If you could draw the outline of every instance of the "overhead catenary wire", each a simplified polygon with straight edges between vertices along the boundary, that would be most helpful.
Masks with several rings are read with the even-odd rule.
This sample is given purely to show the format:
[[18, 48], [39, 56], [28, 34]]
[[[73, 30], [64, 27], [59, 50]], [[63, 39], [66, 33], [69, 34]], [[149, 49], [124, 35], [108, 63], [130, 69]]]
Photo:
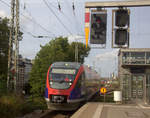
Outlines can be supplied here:
[[10, 7], [10, 5], [4, 1], [2, 0], [0, 0], [2, 3], [9, 7]]
[[72, 35], [72, 33], [70, 31], [59, 18], [49, 5], [46, 0], [43, 0], [43, 1], [50, 11], [54, 14], [57, 19], [62, 25], [65, 29], [66, 31]]
[[[60, 14], [61, 13], [64, 17], [65, 18], [66, 18], [69, 23], [71, 23], [70, 27], [71, 26], [73, 26], [73, 23], [76, 23], [71, 21], [71, 20], [63, 11], [61, 8], [61, 12], [58, 7], [57, 7], [52, 4], [51, 5], [48, 1], [46, 2], [54, 8], [58, 10]], [[76, 27], [78, 24], [74, 24], [76, 25], [74, 26], [76, 30], [77, 29], [78, 32], [78, 29]]]
[[[75, 22], [74, 23], [73, 21], [74, 25], [75, 28], [77, 35], [79, 31], [78, 27], [78, 24]], [[65, 18], [69, 19], [67, 20], [72, 23], [70, 18], [66, 15], [63, 13], [64, 17], [65, 15]], [[72, 6], [71, 8], [68, 2], [66, 1], [67, 8], [69, 8], [69, 6], [71, 10], [72, 8]]]
[[27, 19], [36, 24], [37, 25], [46, 32], [51, 34], [55, 36], [56, 35], [45, 28], [40, 24], [36, 22], [36, 20], [32, 18], [33, 19], [31, 19], [23, 14], [21, 12], [22, 16], [23, 16]]
[[[72, 7], [73, 13], [75, 20], [76, 24], [78, 24], [78, 26], [81, 26], [81, 23], [80, 25], [76, 17], [75, 11], [75, 7], [74, 0], [72, 2]], [[82, 26], [81, 28], [81, 33], [82, 31]], [[78, 29], [78, 28], [77, 27], [77, 29]], [[79, 29], [80, 31], [80, 28]]]
[[30, 17], [24, 16], [23, 12], [22, 15], [32, 22], [39, 26], [39, 27], [48, 33], [49, 33], [55, 36], [55, 34], [43, 27], [41, 24], [37, 23], [38, 22], [34, 19], [36, 18], [33, 18], [31, 14], [27, 9], [27, 4], [25, 4], [25, 10], [23, 5], [23, 9], [29, 14], [32, 19], [28, 18]]
[[[79, 32], [84, 32], [82, 31], [82, 27], [81, 30], [81, 31], [80, 30], [79, 26], [82, 24], [79, 24], [76, 18], [75, 11], [75, 9], [74, 9], [73, 14], [75, 22], [77, 25], [75, 25], [75, 26], [78, 32], [79, 30]], [[69, 0], [66, 0], [66, 4], [68, 7], [69, 9], [69, 6], [71, 10], [72, 9], [73, 11], [73, 6], [70, 6], [69, 2], [67, 1]], [[71, 3], [74, 4], [74, 8], [75, 7], [74, 1]], [[83, 34], [84, 34], [85, 33], [83, 33]]]
[[[35, 36], [35, 35], [33, 35], [32, 33], [24, 30], [28, 34], [31, 35], [33, 38], [50, 38], [50, 37], [53, 38], [56, 37], [55, 34], [47, 30], [47, 29], [44, 29], [47, 30], [49, 33], [51, 33], [54, 37], [51, 37], [51, 36]], [[23, 8], [30, 16], [32, 18], [31, 20], [33, 20], [33, 23], [35, 23], [36, 25], [39, 25], [39, 27], [43, 27], [44, 28], [43, 26], [41, 26], [40, 24], [37, 24], [37, 22], [36, 22], [35, 18], [32, 17], [31, 13], [29, 12], [29, 10], [27, 10], [27, 4], [25, 4], [26, 7], [25, 7], [25, 10], [23, 5]], [[30, 18], [29, 18], [30, 19]], [[31, 34], [32, 34], [32, 35]]]
[[[34, 21], [32, 16], [32, 19], [31, 19], [23, 14], [24, 13], [20, 13], [22, 16], [34, 23], [46, 32], [51, 34], [55, 36], [56, 35], [45, 28], [34, 19]], [[6, 6], [11, 7], [10, 4], [9, 4], [3, 0], [0, 0], [0, 2], [1, 2], [6, 5]]]
[[[31, 13], [29, 13], [29, 11], [27, 9], [24, 9], [24, 7], [22, 8], [25, 10], [29, 13], [29, 15], [31, 16], [31, 18], [28, 17], [28, 16], [26, 16], [23, 13], [21, 13], [22, 16], [31, 21], [33, 23], [40, 27], [41, 29], [44, 30], [45, 32], [52, 34], [53, 36], [55, 36], [55, 34], [49, 31], [50, 31], [43, 27], [41, 24], [38, 23], [36, 20], [32, 17]], [[3, 0], [0, 0], [3, 4], [5, 4], [6, 6], [11, 7], [8, 3]], [[62, 10], [59, 12], [62, 13], [65, 16], [65, 18], [67, 18], [69, 22], [72, 23], [72, 22], [70, 22], [71, 20], [62, 12]], [[70, 30], [68, 30], [68, 28], [61, 22], [62, 25], [64, 26], [67, 31], [71, 34], [73, 34], [70, 32]], [[59, 19], [59, 21], [62, 21], [58, 18], [58, 16], [55, 14], [56, 17]], [[55, 7], [55, 6], [52, 6], [59, 10], [58, 8]], [[79, 23], [76, 24], [80, 25]], [[76, 28], [77, 28], [77, 25], [76, 25]], [[75, 20], [76, 20], [76, 17]], [[76, 21], [76, 22], [78, 22]], [[45, 0], [44, 1], [45, 1]], [[51, 4], [52, 5], [52, 4]], [[27, 8], [27, 7], [26, 7]], [[49, 7], [50, 8], [50, 7]], [[54, 12], [54, 11], [53, 11]], [[32, 18], [32, 19], [31, 19]]]
[[[79, 23], [77, 17], [76, 19], [75, 9], [75, 5], [74, 0], [72, 2], [72, 8], [75, 19], [75, 20], [79, 26], [82, 26], [81, 25], [81, 23]], [[79, 28], [81, 28], [81, 32], [82, 31], [82, 27]]]
[[[64, 13], [61, 8], [60, 4], [60, 0], [57, 0], [58, 4], [58, 7], [56, 7], [52, 4], [49, 4], [48, 0], [47, 3], [47, 4], [52, 6], [54, 8], [60, 11], [60, 13], [62, 13], [68, 21], [69, 22], [72, 24], [71, 19], [68, 19], [70, 18], [66, 15]], [[79, 21], [76, 21], [77, 24], [75, 26], [78, 30], [77, 25], [82, 25], [77, 22]], [[68, 28], [64, 25], [66, 28], [68, 32]], [[73, 9], [75, 10], [75, 5]], [[26, 10], [29, 14], [31, 14], [27, 11], [27, 8]], [[32, 19], [34, 20], [33, 16]], [[77, 20], [76, 17], [75, 20]], [[70, 34], [72, 34], [71, 31]], [[74, 5], [74, 2], [73, 3]], [[49, 7], [50, 7], [50, 6], [49, 5]], [[30, 15], [30, 16], [31, 16], [32, 15]]]
[[[52, 38], [56, 37], [54, 33], [53, 36], [54, 34], [54, 37], [48, 36], [38, 36], [34, 35], [30, 32], [25, 30], [22, 28], [21, 29], [22, 31], [27, 34], [33, 37], [34, 38]], [[0, 2], [1, 2], [7, 6], [7, 7], [11, 7], [8, 3], [2, 0], [0, 0]], [[32, 22], [35, 23], [37, 21], [33, 21], [32, 20], [33, 19], [30, 19], [27, 17], [22, 14], [24, 17], [28, 18], [28, 20], [32, 21]], [[39, 27], [42, 27], [41, 25], [36, 23]], [[40, 25], [41, 26], [39, 26], [39, 25]], [[51, 33], [51, 32], [50, 31], [50, 33]]]
[[25, 30], [22, 28], [20, 28], [22, 31], [31, 36], [34, 38], [55, 38], [51, 36], [47, 36], [39, 35], [37, 36], [30, 32]]
[[[73, 0], [73, 5], [72, 6], [75, 18], [76, 22], [78, 22], [76, 23], [80, 25], [78, 26], [83, 26], [80, 24], [83, 24], [79, 21], [78, 20], [75, 13], [76, 8], [75, 7], [75, 2], [74, 1], [76, 0]], [[81, 28], [83, 27], [80, 27], [82, 32], [83, 32], [84, 35], [84, 29]]]
[[[84, 35], [84, 29], [82, 29], [81, 25], [81, 21], [80, 23], [76, 17], [75, 11], [76, 13], [75, 9], [76, 11], [75, 2], [74, 1], [76, 0], [72, 0], [72, 6], [71, 8], [69, 4], [67, 0], [67, 3], [68, 7], [69, 7], [73, 10], [73, 14], [75, 19], [74, 18], [75, 22], [75, 25], [76, 23], [75, 27], [78, 33], [78, 29], [79, 31], [81, 27], [81, 32], [83, 32]], [[64, 14], [62, 10], [59, 12], [62, 13], [65, 17], [66, 18], [67, 18], [70, 23], [72, 21], [68, 18], [70, 17], [66, 17], [68, 16]], [[52, 7], [53, 7], [57, 9], [59, 9], [54, 6], [51, 4], [49, 5], [52, 5]], [[58, 0], [58, 4], [60, 4], [60, 1]], [[77, 26], [78, 26], [80, 27], [79, 30]]]

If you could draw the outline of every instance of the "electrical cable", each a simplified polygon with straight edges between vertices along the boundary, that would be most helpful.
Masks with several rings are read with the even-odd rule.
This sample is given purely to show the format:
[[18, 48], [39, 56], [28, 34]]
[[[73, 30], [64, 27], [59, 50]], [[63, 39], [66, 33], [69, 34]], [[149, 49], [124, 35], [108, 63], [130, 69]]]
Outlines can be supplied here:
[[9, 7], [10, 7], [10, 5], [2, 0], [0, 0], [2, 3]]
[[[82, 29], [81, 27], [81, 31], [80, 30], [80, 28], [76, 26], [79, 26], [82, 24], [79, 24], [76, 18], [75, 11], [74, 11], [73, 10], [73, 14], [75, 22], [76, 25], [75, 25], [77, 32], [79, 31], [80, 32], [83, 32], [82, 30]], [[69, 7], [68, 8], [70, 7], [72, 10], [73, 8], [73, 6], [71, 8], [70, 6], [68, 0], [66, 0], [67, 4], [65, 4]], [[74, 0], [72, 3], [72, 6], [74, 3], [73, 4]], [[75, 6], [74, 5], [74, 10], [75, 10]], [[85, 33], [83, 33], [83, 34], [84, 34]]]
[[67, 32], [69, 32], [72, 36], [72, 33], [70, 31], [59, 18], [51, 8], [48, 3], [44, 0], [43, 1], [48, 8], [55, 16], [59, 22], [60, 22]]
[[45, 36], [36, 36], [32, 34], [32, 33], [22, 29], [21, 27], [21, 31], [22, 30], [26, 33], [34, 38], [53, 38], [55, 37]]
[[[75, 20], [79, 26], [81, 26], [81, 23], [79, 23], [77, 17], [76, 19], [75, 8], [74, 0], [72, 2], [72, 8], [75, 19]], [[82, 31], [82, 27], [79, 28], [81, 28], [81, 33]], [[83, 30], [83, 32], [84, 32], [84, 31]]]
[[51, 4], [47, 1], [47, 3], [59, 11], [59, 13], [61, 13], [68, 21], [68, 23], [69, 21], [71, 25], [69, 26], [72, 26], [73, 22], [71, 22], [71, 19], [61, 10], [60, 12], [59, 8], [58, 8]]
[[[34, 21], [33, 18], [31, 19], [23, 14], [24, 13], [20, 13], [22, 16], [29, 20], [37, 25], [46, 32], [51, 34], [55, 36], [55, 34], [53, 34], [53, 33], [49, 31], [40, 24], [38, 23], [37, 22], [34, 18]], [[11, 5], [10, 5], [4, 1], [2, 0], [0, 0], [2, 3], [9, 7], [11, 7]]]

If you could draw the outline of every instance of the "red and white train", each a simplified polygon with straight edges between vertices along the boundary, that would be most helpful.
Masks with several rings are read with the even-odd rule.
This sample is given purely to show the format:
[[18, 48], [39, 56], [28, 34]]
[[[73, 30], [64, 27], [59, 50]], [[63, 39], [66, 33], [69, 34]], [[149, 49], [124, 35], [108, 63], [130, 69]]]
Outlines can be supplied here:
[[82, 64], [74, 62], [55, 62], [57, 63], [53, 63], [49, 68], [47, 74], [46, 86], [45, 93], [45, 98], [49, 109], [58, 110], [74, 110], [78, 108], [81, 104], [81, 103], [86, 101], [92, 97], [95, 93], [99, 91], [100, 85], [98, 80], [99, 78], [98, 74], [87, 66], [85, 66]]

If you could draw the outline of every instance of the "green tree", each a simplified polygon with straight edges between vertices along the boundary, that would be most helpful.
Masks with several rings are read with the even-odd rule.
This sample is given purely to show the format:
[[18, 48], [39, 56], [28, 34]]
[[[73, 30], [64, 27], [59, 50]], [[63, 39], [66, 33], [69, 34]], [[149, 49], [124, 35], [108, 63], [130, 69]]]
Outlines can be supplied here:
[[[67, 38], [64, 38], [60, 37], [53, 40], [52, 40], [47, 44], [45, 46], [41, 46], [41, 49], [37, 54], [35, 58], [34, 64], [32, 68], [32, 70], [30, 74], [30, 82], [31, 88], [32, 86], [31, 92], [38, 95], [42, 95], [44, 91], [45, 88], [46, 76], [49, 66], [54, 62], [61, 61], [70, 62], [74, 62], [75, 60], [75, 42], [74, 42], [71, 44], [69, 44]], [[78, 43], [79, 55], [79, 60], [82, 64], [84, 61], [84, 57], [88, 56], [90, 50], [89, 46], [87, 49], [86, 46], [82, 43]]]
[[[7, 76], [8, 68], [8, 57], [9, 41], [9, 35], [10, 33], [9, 20], [8, 18], [0, 18], [0, 90], [2, 90], [2, 87], [5, 91], [6, 87]], [[20, 41], [22, 38], [22, 34], [24, 33], [20, 32], [19, 33], [19, 37]]]
[[0, 17], [0, 85], [1, 83], [0, 87], [1, 85], [0, 89], [2, 90], [3, 86], [4, 88], [6, 84], [7, 72], [8, 67], [7, 69], [8, 59], [8, 48], [9, 36], [9, 32], [8, 19], [7, 18], [1, 19]]

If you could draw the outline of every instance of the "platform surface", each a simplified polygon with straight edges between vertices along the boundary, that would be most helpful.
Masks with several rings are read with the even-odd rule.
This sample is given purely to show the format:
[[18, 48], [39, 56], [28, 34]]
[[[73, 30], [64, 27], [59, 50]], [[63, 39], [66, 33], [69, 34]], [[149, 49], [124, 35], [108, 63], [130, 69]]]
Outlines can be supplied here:
[[94, 102], [90, 102], [81, 107], [78, 111], [73, 114], [71, 118], [150, 118], [150, 107], [145, 105], [140, 104], [138, 105], [126, 105], [114, 104], [102, 103]]

